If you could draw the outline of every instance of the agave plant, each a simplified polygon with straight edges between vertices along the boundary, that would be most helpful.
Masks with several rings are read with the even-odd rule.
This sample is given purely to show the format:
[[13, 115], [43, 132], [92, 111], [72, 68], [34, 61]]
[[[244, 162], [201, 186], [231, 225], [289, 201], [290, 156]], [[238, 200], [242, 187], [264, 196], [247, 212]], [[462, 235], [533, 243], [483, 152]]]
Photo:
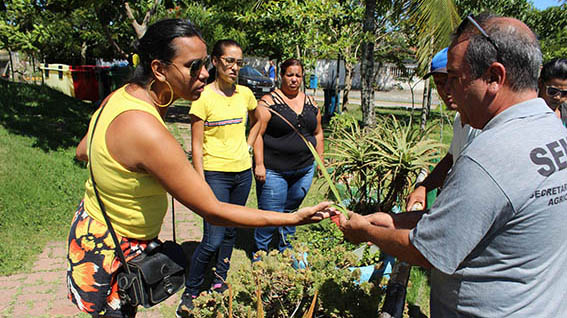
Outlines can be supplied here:
[[359, 213], [366, 214], [378, 211], [390, 211], [403, 200], [408, 193], [411, 185], [421, 170], [429, 168], [440, 155], [440, 151], [444, 146], [440, 143], [428, 138], [431, 129], [423, 131], [419, 126], [397, 120], [395, 116], [390, 116], [382, 119], [375, 128], [361, 128], [356, 121], [340, 119], [336, 125], [332, 125], [333, 130], [329, 139], [329, 150], [328, 157], [332, 160], [330, 165], [332, 169], [331, 178], [334, 183], [341, 185], [345, 188], [343, 197], [348, 198], [343, 202], [349, 208]]

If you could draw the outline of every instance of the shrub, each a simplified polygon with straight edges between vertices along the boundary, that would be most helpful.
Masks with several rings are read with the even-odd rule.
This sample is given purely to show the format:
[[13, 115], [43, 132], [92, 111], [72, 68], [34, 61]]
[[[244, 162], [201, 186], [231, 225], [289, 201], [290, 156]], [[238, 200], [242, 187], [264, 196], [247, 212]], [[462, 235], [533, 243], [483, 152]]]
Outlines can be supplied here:
[[444, 146], [438, 142], [428, 139], [429, 130], [422, 131], [417, 125], [408, 124], [398, 121], [394, 115], [381, 120], [375, 128], [361, 128], [356, 121], [347, 118], [337, 119], [328, 140], [330, 152], [326, 155], [330, 160], [331, 177], [334, 183], [339, 185], [343, 190], [343, 197], [346, 197], [344, 204], [350, 209], [362, 214], [367, 214], [379, 211], [391, 211], [394, 206], [399, 205], [409, 192], [410, 186], [421, 170], [430, 168], [434, 161], [440, 157], [439, 152]]
[[[377, 315], [382, 289], [378, 286], [367, 282], [357, 285], [354, 281], [360, 277], [359, 269], [352, 272], [347, 269], [354, 264], [356, 258], [352, 253], [348, 253], [344, 247], [338, 246], [335, 253], [324, 253], [303, 244], [298, 244], [294, 251], [286, 250], [283, 254], [273, 251], [268, 254], [263, 253], [261, 261], [241, 267], [227, 281], [231, 288], [222, 294], [203, 294], [195, 300], [195, 317], [216, 317], [220, 315], [231, 318], [230, 312], [235, 317], [297, 317], [308, 311], [313, 299], [317, 298], [312, 317], [371, 317]], [[292, 265], [296, 259], [303, 261], [303, 253], [309, 249], [305, 269], [295, 269]]]

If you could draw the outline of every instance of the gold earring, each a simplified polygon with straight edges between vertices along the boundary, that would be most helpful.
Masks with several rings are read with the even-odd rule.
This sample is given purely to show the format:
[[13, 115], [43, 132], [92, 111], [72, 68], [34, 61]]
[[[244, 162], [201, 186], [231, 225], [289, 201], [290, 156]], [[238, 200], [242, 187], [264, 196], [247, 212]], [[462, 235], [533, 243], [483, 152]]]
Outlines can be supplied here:
[[173, 99], [173, 90], [171, 85], [166, 79], [165, 82], [168, 86], [170, 91], [170, 100], [165, 104], [160, 104], [153, 99], [152, 94], [150, 94], [151, 88], [155, 81], [155, 80], [156, 79], [152, 80], [147, 88], [147, 91], [154, 104], [159, 107], [163, 107], [163, 108], [167, 107], [172, 103]]

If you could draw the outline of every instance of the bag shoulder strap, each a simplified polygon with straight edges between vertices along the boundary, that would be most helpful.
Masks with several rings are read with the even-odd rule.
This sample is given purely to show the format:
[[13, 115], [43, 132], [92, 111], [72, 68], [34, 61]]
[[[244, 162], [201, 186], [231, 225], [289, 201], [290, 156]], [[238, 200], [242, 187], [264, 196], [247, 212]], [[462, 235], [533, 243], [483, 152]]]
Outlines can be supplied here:
[[92, 143], [94, 138], [94, 134], [99, 120], [104, 109], [110, 97], [109, 95], [103, 102], [101, 106], [98, 114], [95, 120], [91, 134], [88, 151], [89, 169], [90, 173], [91, 181], [96, 198], [102, 213], [106, 224], [108, 228], [112, 238], [115, 245], [115, 251], [118, 256], [123, 264], [126, 272], [130, 275], [130, 270], [126, 264], [126, 260], [123, 252], [120, 246], [120, 243], [114, 230], [111, 222], [106, 212], [105, 207], [99, 195], [95, 180], [93, 171], [92, 167], [93, 163], [92, 156]]
[[[92, 153], [92, 144], [95, 130], [101, 115], [106, 105], [112, 94], [105, 99], [101, 105], [100, 110], [94, 123], [89, 144], [88, 152], [89, 168], [90, 173], [91, 181], [96, 198], [104, 218], [106, 224], [108, 228], [112, 238], [115, 245], [115, 250], [120, 260], [124, 265], [125, 271], [130, 275], [130, 271], [127, 265], [126, 259], [122, 250], [115, 231], [109, 218], [106, 212], [105, 207], [101, 199], [97, 189], [93, 171], [92, 166], [93, 166]], [[175, 243], [175, 228], [174, 205], [174, 199], [172, 195], [172, 216], [173, 236], [173, 240]]]
[[274, 100], [274, 103], [278, 103], [283, 104], [289, 107], [289, 105], [285, 101], [282, 96], [275, 91], [273, 91], [271, 95], [273, 100]]

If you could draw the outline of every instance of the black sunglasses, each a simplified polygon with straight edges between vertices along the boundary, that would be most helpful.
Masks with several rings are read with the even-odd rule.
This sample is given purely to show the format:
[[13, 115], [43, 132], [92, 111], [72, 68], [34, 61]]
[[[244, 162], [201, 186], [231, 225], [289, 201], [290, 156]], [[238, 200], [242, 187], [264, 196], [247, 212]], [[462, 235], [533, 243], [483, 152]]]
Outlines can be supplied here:
[[546, 94], [552, 97], [554, 97], [560, 95], [562, 96], [560, 97], [567, 97], [567, 90], [563, 90], [550, 86], [546, 86]]
[[496, 43], [489, 35], [480, 25], [476, 20], [475, 20], [473, 15], [468, 15], [458, 27], [458, 33], [461, 34], [469, 21], [480, 33], [491, 45], [495, 48], [497, 56], [496, 59], [498, 62], [500, 59], [500, 54], [499, 49]]
[[204, 65], [206, 67], [209, 63], [210, 58], [211, 57], [207, 56], [206, 57], [202, 59], [198, 59], [191, 61], [190, 66], [190, 75], [193, 79], [194, 78], [198, 77]]

